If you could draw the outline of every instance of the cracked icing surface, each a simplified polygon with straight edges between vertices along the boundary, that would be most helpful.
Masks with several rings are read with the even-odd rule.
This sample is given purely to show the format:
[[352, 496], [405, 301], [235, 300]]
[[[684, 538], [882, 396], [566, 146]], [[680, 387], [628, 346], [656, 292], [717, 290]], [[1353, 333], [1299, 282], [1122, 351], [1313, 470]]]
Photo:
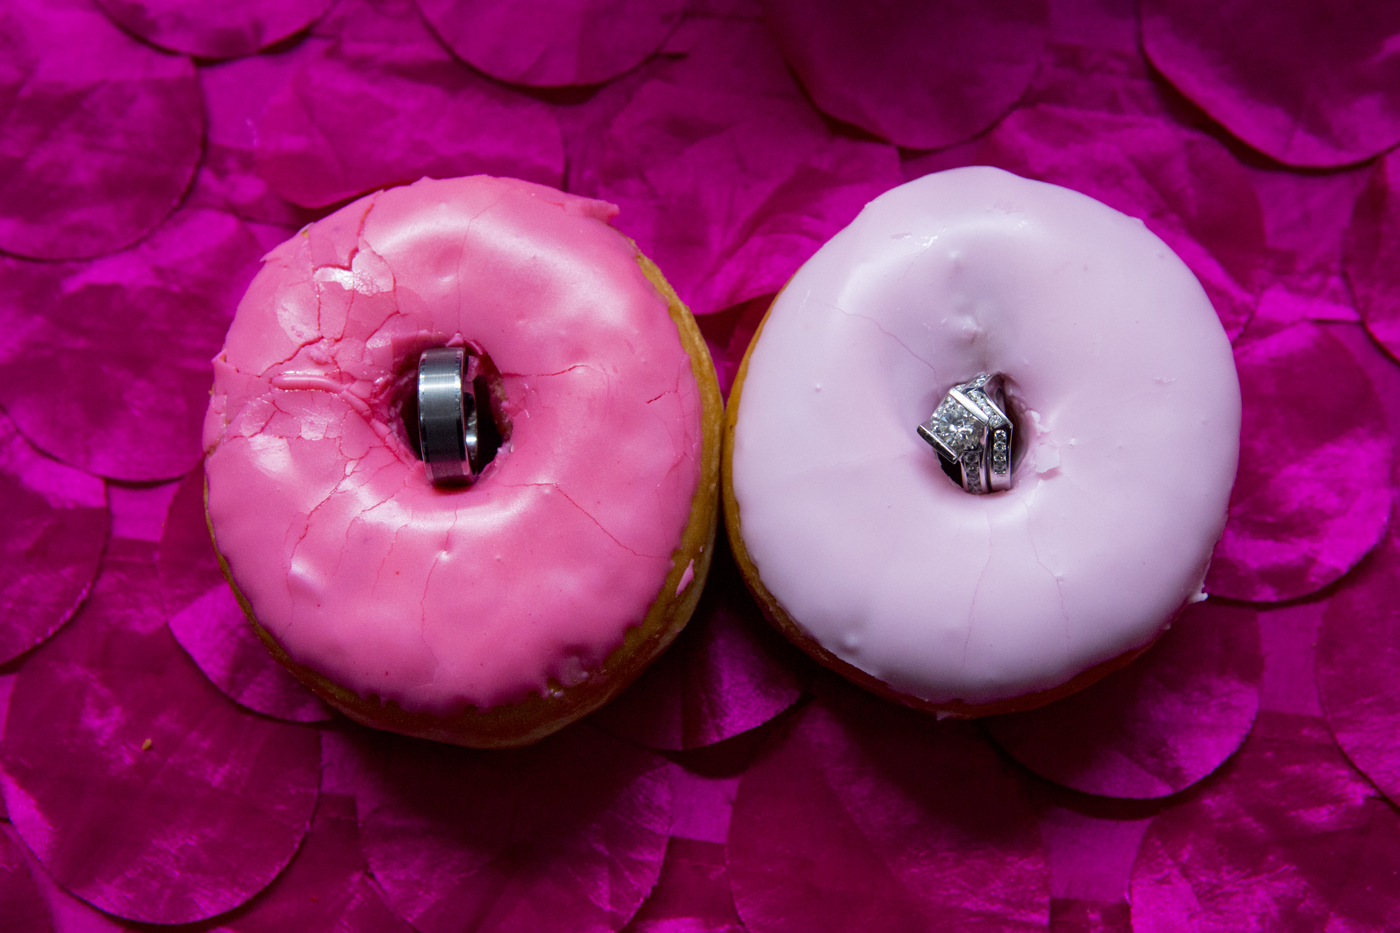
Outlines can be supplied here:
[[[219, 549], [260, 624], [299, 663], [362, 695], [396, 701], [409, 712], [447, 714], [509, 702], [588, 679], [657, 597], [688, 519], [701, 470], [701, 398], [666, 301], [643, 275], [635, 246], [606, 226], [616, 208], [533, 184], [480, 177], [419, 183], [369, 196], [312, 225], [268, 254], [214, 362], [215, 384], [205, 426], [209, 515]], [[488, 354], [501, 372], [509, 439], [474, 486], [439, 491], [393, 427], [395, 383], [424, 347], [466, 343]]]
[[[1238, 456], [1240, 396], [1229, 342], [1202, 288], [1181, 261], [1141, 223], [1078, 193], [988, 168], [964, 168], [921, 178], [879, 197], [799, 271], [772, 307], [747, 363], [732, 445], [732, 490], [739, 507], [743, 544], [767, 591], [802, 630], [828, 652], [907, 696], [930, 703], [992, 704], [1050, 688], [1150, 642], [1201, 586], [1212, 547], [1222, 531]], [[1025, 450], [1009, 492], [974, 497], [951, 483], [915, 429], [951, 387], [982, 371], [1005, 373]]]

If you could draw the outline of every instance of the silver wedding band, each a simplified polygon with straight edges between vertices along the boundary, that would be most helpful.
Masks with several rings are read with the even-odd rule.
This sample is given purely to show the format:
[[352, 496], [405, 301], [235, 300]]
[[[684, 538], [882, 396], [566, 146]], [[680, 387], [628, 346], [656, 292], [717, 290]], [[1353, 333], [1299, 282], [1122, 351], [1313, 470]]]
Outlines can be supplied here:
[[478, 412], [474, 384], [476, 373], [476, 359], [461, 348], [444, 347], [424, 350], [420, 356], [417, 387], [420, 446], [424, 463], [433, 484], [440, 486], [471, 484], [479, 472]]

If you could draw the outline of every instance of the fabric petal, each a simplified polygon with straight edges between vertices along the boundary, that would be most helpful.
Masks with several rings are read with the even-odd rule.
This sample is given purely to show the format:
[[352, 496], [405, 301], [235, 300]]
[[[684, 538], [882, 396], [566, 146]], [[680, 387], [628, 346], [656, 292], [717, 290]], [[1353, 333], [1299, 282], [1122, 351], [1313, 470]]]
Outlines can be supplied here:
[[169, 514], [158, 557], [161, 584], [169, 609], [169, 627], [176, 640], [210, 681], [229, 698], [254, 712], [295, 722], [327, 721], [336, 714], [272, 656], [254, 631], [222, 573], [205, 518], [203, 469], [191, 473], [180, 485]]
[[632, 237], [661, 268], [691, 310], [702, 316], [778, 290], [820, 245], [849, 223], [869, 200], [901, 181], [895, 148], [836, 136], [822, 124], [784, 68], [770, 37], [758, 22], [687, 22], [667, 46], [686, 56], [643, 84], [609, 126], [596, 163], [582, 170], [579, 185], [585, 193], [617, 203], [622, 210], [614, 225]]
[[1242, 141], [1288, 166], [1333, 167], [1364, 161], [1400, 142], [1400, 53], [1394, 39], [1400, 32], [1400, 8], [1388, 3], [1361, 2], [1342, 5], [1276, 4], [1263, 0], [1142, 0], [1142, 45], [1155, 67], [1180, 91]]
[[687, 3], [683, 0], [571, 0], [551, 3], [545, 16], [538, 5], [526, 2], [481, 2], [477, 0], [416, 0], [418, 7], [441, 39], [456, 55], [479, 70], [502, 81], [540, 87], [596, 84], [619, 76], [655, 53], [678, 23]]
[[241, 711], [207, 683], [179, 648], [164, 625], [152, 550], [148, 543], [113, 541], [92, 595], [74, 620], [26, 661], [15, 684], [0, 750], [0, 780], [11, 820], [29, 848], [63, 887], [110, 914], [146, 922], [182, 923], [214, 916], [244, 903], [270, 883], [292, 858], [310, 823], [319, 784], [319, 744], [315, 729], [268, 720]]
[[[984, 139], [977, 150], [977, 161], [1079, 191], [1131, 216], [1140, 217], [1198, 276], [1231, 339], [1238, 337], [1253, 313], [1267, 257], [1262, 211], [1247, 175], [1223, 146], [1211, 138], [1160, 118], [1110, 114], [1062, 107], [1040, 106], [1017, 110]], [[1201, 190], [1211, 190], [1211, 197], [1200, 197]]]
[[671, 805], [665, 761], [581, 723], [524, 750], [479, 752], [364, 730], [348, 731], [340, 755], [351, 760], [364, 852], [392, 908], [422, 933], [467, 929], [478, 931], [533, 931], [549, 928], [567, 916], [569, 929], [587, 933], [618, 930], [631, 918], [656, 882], [665, 852]]
[[121, 31], [84, 0], [13, 0], [0, 9], [0, 250], [32, 258], [65, 259], [98, 255], [130, 245], [154, 229], [176, 205], [191, 180], [200, 156], [203, 125], [200, 94], [191, 61], [152, 50]]
[[48, 933], [54, 929], [49, 910], [25, 863], [23, 844], [12, 836], [8, 826], [0, 823], [0, 918], [4, 919], [6, 929], [26, 933]]
[[410, 0], [388, 0], [371, 8], [351, 4], [334, 44], [310, 58], [269, 102], [257, 128], [256, 163], [260, 173], [275, 193], [303, 207], [320, 208], [378, 189], [427, 177], [445, 178], [482, 173], [511, 176], [558, 187], [563, 175], [563, 145], [557, 121], [546, 105], [481, 78], [452, 57], [430, 34]]
[[1334, 337], [1316, 325], [1304, 321], [1260, 338], [1241, 340], [1235, 351], [1243, 398], [1241, 458], [1225, 531], [1215, 550], [1205, 588], [1210, 594], [1261, 602], [1291, 599], [1312, 593], [1341, 577], [1378, 543], [1389, 519], [1394, 498], [1395, 441], [1375, 390], [1352, 353]]
[[798, 713], [741, 779], [727, 843], [729, 870], [737, 910], [749, 933], [938, 930], [1043, 930], [1048, 922], [1047, 870], [1038, 829], [1007, 768], [966, 724], [933, 720], [840, 685]]
[[1393, 154], [1378, 162], [1358, 202], [1346, 237], [1345, 272], [1362, 319], [1368, 331], [1395, 359], [1400, 360], [1400, 154]]
[[734, 907], [728, 878], [724, 844], [679, 838], [671, 838], [656, 886], [622, 933], [745, 933]]
[[202, 209], [181, 209], [147, 240], [129, 250], [88, 262], [43, 264], [0, 258], [0, 401], [22, 433], [41, 450], [80, 469], [113, 479], [139, 482], [175, 478], [188, 472], [200, 459], [200, 432], [212, 377], [209, 361], [221, 345], [236, 304], [256, 270], [261, 249], [246, 225], [226, 213]]
[[878, 4], [812, 4], [794, 0], [763, 0], [764, 16], [790, 64], [821, 111], [903, 147], [932, 149], [967, 140], [987, 129], [1019, 100], [1034, 75], [1048, 34], [1049, 6], [1044, 0], [954, 0], [933, 4], [910, 0], [887, 0]]
[[1133, 870], [1131, 928], [1138, 933], [1184, 930], [1239, 933], [1270, 930], [1386, 930], [1400, 923], [1400, 816], [1344, 759], [1320, 719], [1264, 711], [1239, 755], [1223, 771], [1219, 780], [1204, 783], [1190, 799], [1160, 814], [1149, 828]]
[[248, 55], [281, 41], [304, 29], [330, 6], [331, 0], [241, 0], [237, 3], [197, 3], [190, 0], [95, 0], [105, 13], [122, 28], [160, 48], [203, 58], [222, 59]]
[[767, 722], [797, 701], [804, 686], [805, 664], [765, 620], [745, 586], [726, 545], [719, 541], [701, 602], [685, 631], [639, 680], [592, 717], [593, 723], [613, 734], [657, 749], [691, 749], [725, 740]]
[[108, 529], [105, 488], [101, 480], [41, 455], [18, 432], [11, 420], [0, 410], [0, 514], [4, 515], [5, 534], [0, 540], [0, 632], [0, 664], [7, 663], [42, 642], [67, 621], [85, 597], [97, 573]]
[[1394, 801], [1400, 801], [1400, 744], [1396, 740], [1396, 723], [1400, 721], [1400, 608], [1395, 595], [1400, 592], [1400, 538], [1393, 529], [1382, 544], [1345, 580], [1326, 608], [1317, 642], [1317, 679], [1322, 707], [1336, 739], [1352, 762]]
[[1040, 776], [1083, 792], [1115, 797], [1152, 798], [1177, 793], [1209, 774], [1237, 750], [1248, 733], [1258, 709], [1262, 661], [1258, 621], [1254, 610], [1210, 601], [1190, 605], [1144, 656], [1074, 695], [1035, 710], [988, 719], [990, 736], [1012, 757]]
[[256, 165], [256, 131], [270, 101], [287, 87], [299, 68], [331, 44], [329, 39], [311, 36], [292, 47], [199, 68], [199, 81], [204, 94], [208, 124], [204, 157], [191, 194], [192, 202], [226, 211], [247, 220], [300, 228], [317, 217], [318, 213], [291, 202], [272, 191]]

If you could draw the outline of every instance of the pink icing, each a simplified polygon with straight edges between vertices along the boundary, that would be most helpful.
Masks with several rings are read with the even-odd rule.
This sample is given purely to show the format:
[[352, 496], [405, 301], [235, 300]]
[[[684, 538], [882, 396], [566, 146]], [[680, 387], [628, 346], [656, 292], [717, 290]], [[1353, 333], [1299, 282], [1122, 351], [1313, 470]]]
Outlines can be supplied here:
[[[271, 252], [242, 302], [215, 365], [215, 385], [205, 425], [209, 512], [218, 545], [259, 620], [294, 660], [359, 693], [396, 701], [410, 711], [452, 713], [471, 705], [488, 707], [587, 680], [658, 596], [685, 527], [701, 471], [701, 401], [688, 356], [663, 299], [639, 269], [636, 247], [606, 226], [616, 208], [522, 181], [477, 177], [414, 184], [368, 196], [311, 225]], [[405, 386], [401, 375], [425, 346], [468, 344], [489, 355], [502, 374], [510, 438], [476, 484], [464, 490], [436, 490], [394, 424], [393, 401]]]
[[[1238, 457], [1240, 394], [1228, 340], [1199, 283], [1180, 260], [1140, 222], [1075, 192], [981, 166], [928, 175], [879, 197], [802, 268], [778, 298], [751, 355], [735, 432], [732, 485], [740, 507], [743, 541], [767, 588], [800, 626], [835, 655], [911, 696], [932, 702], [988, 703], [1046, 689], [1150, 641], [1201, 586], [1213, 544], [1221, 533]], [[1010, 492], [974, 497], [953, 485], [915, 429], [949, 388], [983, 370], [1007, 374], [1013, 406], [1022, 412], [1021, 459]]]

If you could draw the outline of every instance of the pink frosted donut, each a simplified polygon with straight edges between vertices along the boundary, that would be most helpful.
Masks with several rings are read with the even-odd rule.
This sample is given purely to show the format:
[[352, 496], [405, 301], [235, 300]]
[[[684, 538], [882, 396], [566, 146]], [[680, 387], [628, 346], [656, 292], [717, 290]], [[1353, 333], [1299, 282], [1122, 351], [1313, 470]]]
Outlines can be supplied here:
[[[1230, 344], [1201, 286], [1182, 262], [1140, 222], [1073, 191], [978, 166], [929, 175], [878, 197], [798, 272], [770, 308], [730, 398], [725, 456], [725, 515], [741, 568], [772, 620], [814, 656], [865, 685], [912, 705], [966, 716], [1029, 707], [1082, 686], [1149, 645], [1186, 603], [1199, 598], [1213, 544], [1222, 532], [1238, 457], [1240, 397]], [[948, 479], [931, 449], [915, 432], [950, 388], [982, 372], [1005, 373], [1020, 451], [1010, 491], [973, 496]]]
[[[204, 431], [208, 513], [217, 547], [244, 607], [275, 654], [331, 703], [366, 724], [471, 745], [522, 745], [579, 717], [618, 691], [680, 630], [695, 605], [708, 565], [717, 512], [719, 397], [708, 355], [692, 319], [635, 245], [607, 225], [617, 208], [529, 183], [481, 176], [416, 184], [367, 196], [303, 230], [270, 253], [241, 303], [219, 357]], [[475, 484], [463, 490], [434, 488], [402, 427], [400, 410], [423, 348], [467, 344], [499, 373], [492, 395], [505, 441]]]

